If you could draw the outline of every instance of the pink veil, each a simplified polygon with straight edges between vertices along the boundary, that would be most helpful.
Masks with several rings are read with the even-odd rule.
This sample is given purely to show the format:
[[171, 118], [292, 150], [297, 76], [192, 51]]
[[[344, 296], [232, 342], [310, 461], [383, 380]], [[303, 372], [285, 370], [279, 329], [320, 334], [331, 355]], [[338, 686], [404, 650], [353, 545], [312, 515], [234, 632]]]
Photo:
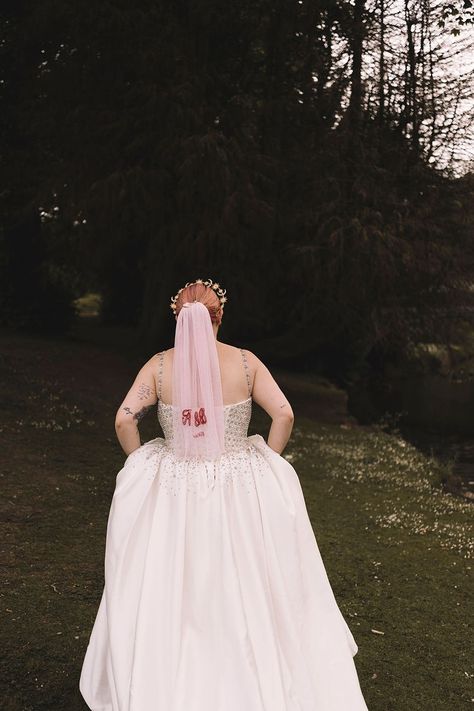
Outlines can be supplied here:
[[224, 451], [224, 412], [221, 379], [215, 337], [209, 312], [206, 306], [198, 301], [184, 303], [177, 317], [172, 374], [173, 430], [173, 446], [178, 457], [196, 457], [206, 459], [214, 459]]

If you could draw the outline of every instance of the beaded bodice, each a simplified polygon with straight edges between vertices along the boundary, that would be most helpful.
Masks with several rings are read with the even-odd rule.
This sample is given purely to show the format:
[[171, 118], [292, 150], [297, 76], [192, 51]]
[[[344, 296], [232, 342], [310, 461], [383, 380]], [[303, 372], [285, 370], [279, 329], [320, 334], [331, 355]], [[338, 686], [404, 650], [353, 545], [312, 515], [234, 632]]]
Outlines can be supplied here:
[[[224, 406], [224, 421], [225, 425], [224, 436], [225, 447], [226, 451], [232, 451], [240, 449], [245, 445], [245, 441], [248, 433], [248, 427], [250, 422], [252, 407], [252, 398], [250, 397], [243, 401]], [[171, 445], [173, 437], [173, 420], [172, 405], [159, 401], [157, 410], [159, 422], [162, 428], [166, 442]]]
[[[226, 451], [232, 451], [239, 450], [245, 447], [248, 430], [252, 412], [252, 405], [251, 388], [248, 364], [244, 350], [240, 349], [248, 387], [249, 397], [242, 401], [235, 403], [224, 405], [224, 442]], [[172, 404], [161, 402], [161, 380], [163, 368], [163, 352], [160, 353], [158, 380], [158, 398], [157, 412], [158, 420], [162, 429], [166, 443], [171, 447], [173, 438], [173, 408]]]

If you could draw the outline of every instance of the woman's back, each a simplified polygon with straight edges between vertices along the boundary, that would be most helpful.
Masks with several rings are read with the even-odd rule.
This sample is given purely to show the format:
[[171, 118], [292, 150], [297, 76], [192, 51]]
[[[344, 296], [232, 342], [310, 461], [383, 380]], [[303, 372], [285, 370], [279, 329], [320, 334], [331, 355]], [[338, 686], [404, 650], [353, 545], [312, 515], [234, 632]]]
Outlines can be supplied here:
[[[241, 402], [251, 396], [252, 400], [264, 410], [273, 421], [282, 420], [293, 421], [293, 411], [291, 405], [266, 365], [251, 351], [220, 342], [216, 340], [216, 345], [221, 375], [223, 404], [228, 405]], [[146, 365], [153, 375], [154, 389], [158, 400], [168, 404], [172, 404], [172, 372], [174, 347], [155, 355]]]
[[[284, 448], [290, 435], [293, 421], [293, 412], [289, 402], [265, 364], [251, 351], [216, 341], [216, 345], [221, 381], [223, 405], [228, 409], [230, 405], [245, 402], [251, 407], [253, 401], [266, 412], [272, 421], [267, 441], [268, 445], [280, 454]], [[172, 377], [175, 348], [170, 348], [154, 355], [142, 366], [126, 396], [117, 410], [115, 426], [119, 440], [127, 454], [137, 447], [138, 432], [136, 426], [147, 413], [155, 409], [157, 402], [162, 406], [167, 406], [170, 410], [173, 403], [172, 390]], [[242, 430], [241, 424], [238, 429]]]
[[[254, 359], [246, 350], [231, 345], [216, 341], [217, 352], [220, 366], [223, 401], [224, 405], [228, 405], [241, 402], [251, 396], [256, 371]], [[172, 404], [172, 371], [174, 352], [174, 347], [157, 354], [157, 363], [155, 371], [155, 387], [158, 399], [165, 404]]]
[[[249, 445], [247, 438], [252, 409], [252, 380], [245, 350], [221, 344], [225, 348], [218, 348], [219, 358], [219, 364], [225, 389], [223, 384], [223, 393], [232, 393], [235, 399], [227, 404], [224, 396], [224, 452], [229, 454], [247, 449]], [[169, 351], [164, 351], [158, 354], [158, 364], [156, 386], [158, 397], [158, 405], [157, 409], [158, 419], [168, 446], [172, 447], [174, 438], [173, 405], [166, 400], [171, 395], [169, 383], [171, 376], [172, 361], [174, 348]], [[167, 382], [167, 397], [162, 396]], [[168, 356], [167, 373], [165, 369], [166, 356]], [[199, 417], [195, 429], [199, 433]], [[242, 392], [243, 385], [247, 391]], [[238, 358], [237, 364], [235, 360], [236, 354]]]

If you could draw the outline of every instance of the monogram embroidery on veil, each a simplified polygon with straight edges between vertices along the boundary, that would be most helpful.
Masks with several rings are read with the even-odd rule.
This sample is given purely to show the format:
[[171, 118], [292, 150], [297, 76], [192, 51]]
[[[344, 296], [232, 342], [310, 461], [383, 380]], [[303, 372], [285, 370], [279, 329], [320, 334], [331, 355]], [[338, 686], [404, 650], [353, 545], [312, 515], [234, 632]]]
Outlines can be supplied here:
[[[196, 427], [207, 422], [207, 419], [205, 413], [205, 409], [206, 408], [202, 407], [194, 411], [194, 423]], [[182, 409], [182, 425], [191, 425], [191, 415], [192, 411], [189, 407], [188, 409]]]
[[[194, 411], [194, 425], [197, 427], [202, 424], [206, 424], [207, 420], [205, 413], [205, 409], [206, 408], [202, 407]], [[192, 409], [188, 408], [182, 410], [182, 423], [185, 427], [187, 425], [191, 426], [191, 417]], [[206, 436], [202, 430], [197, 433], [192, 435], [193, 438]]]

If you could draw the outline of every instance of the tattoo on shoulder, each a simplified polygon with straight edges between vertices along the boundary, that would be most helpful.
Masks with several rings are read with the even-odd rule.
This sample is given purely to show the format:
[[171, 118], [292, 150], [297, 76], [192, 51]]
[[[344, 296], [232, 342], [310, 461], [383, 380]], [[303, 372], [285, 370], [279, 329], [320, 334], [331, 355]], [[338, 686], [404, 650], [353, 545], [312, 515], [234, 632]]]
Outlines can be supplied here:
[[127, 414], [133, 415], [133, 413], [129, 407], [126, 406], [122, 408]]

